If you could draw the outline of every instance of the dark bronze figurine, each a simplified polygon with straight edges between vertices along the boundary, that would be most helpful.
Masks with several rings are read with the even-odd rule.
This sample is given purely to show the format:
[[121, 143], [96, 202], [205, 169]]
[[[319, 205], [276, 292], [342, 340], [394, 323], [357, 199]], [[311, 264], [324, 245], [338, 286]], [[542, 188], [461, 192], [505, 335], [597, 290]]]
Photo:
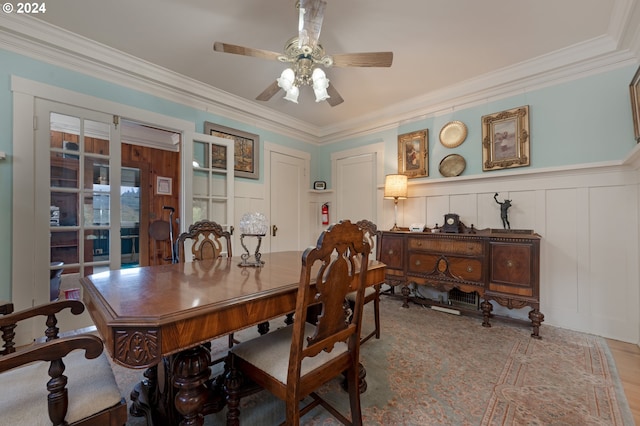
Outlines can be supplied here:
[[504, 229], [510, 229], [510, 224], [508, 218], [508, 210], [511, 206], [511, 200], [505, 199], [502, 203], [497, 200], [498, 193], [494, 193], [494, 199], [501, 207], [501, 217]]

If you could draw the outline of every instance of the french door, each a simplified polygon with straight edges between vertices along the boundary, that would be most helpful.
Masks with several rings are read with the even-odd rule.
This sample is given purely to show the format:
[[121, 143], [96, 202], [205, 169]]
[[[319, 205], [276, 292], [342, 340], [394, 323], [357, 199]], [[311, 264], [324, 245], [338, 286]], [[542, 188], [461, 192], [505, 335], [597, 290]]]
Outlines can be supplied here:
[[[62, 281], [79, 288], [77, 279], [103, 269], [119, 269], [121, 264], [120, 207], [121, 168], [120, 131], [113, 116], [63, 104], [36, 99], [35, 172], [34, 224], [36, 228], [33, 255], [38, 277], [35, 282], [52, 285], [47, 278], [53, 269], [63, 267]], [[48, 289], [36, 289], [34, 299], [36, 303], [43, 303], [55, 295]]]
[[[233, 140], [196, 133], [188, 133], [186, 138], [189, 142], [184, 145], [183, 154], [183, 175], [184, 187], [182, 200], [183, 204], [183, 217], [181, 223], [181, 230], [186, 231], [189, 225], [201, 220], [209, 220], [217, 222], [226, 230], [233, 233], [234, 213], [234, 164], [235, 152]], [[233, 254], [240, 254], [237, 248]]]

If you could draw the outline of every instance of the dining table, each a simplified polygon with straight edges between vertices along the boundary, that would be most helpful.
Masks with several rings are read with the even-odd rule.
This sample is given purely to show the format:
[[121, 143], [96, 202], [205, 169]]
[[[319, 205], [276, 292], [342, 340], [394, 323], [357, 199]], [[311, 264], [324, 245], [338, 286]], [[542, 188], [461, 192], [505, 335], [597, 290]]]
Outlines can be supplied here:
[[[262, 266], [240, 267], [241, 257], [222, 257], [217, 259], [104, 271], [80, 279], [83, 290], [83, 301], [105, 343], [108, 353], [116, 363], [129, 368], [146, 369], [143, 380], [137, 384], [131, 394], [132, 404], [130, 411], [133, 415], [146, 416], [148, 424], [185, 424], [184, 419], [203, 419], [194, 412], [205, 414], [222, 410], [226, 401], [221, 381], [210, 377], [211, 356], [208, 343], [219, 337], [290, 314], [295, 310], [302, 258], [302, 251], [288, 251], [261, 254]], [[385, 265], [377, 260], [369, 260], [366, 282], [367, 286], [379, 285], [385, 281]], [[353, 290], [359, 281], [354, 278]]]

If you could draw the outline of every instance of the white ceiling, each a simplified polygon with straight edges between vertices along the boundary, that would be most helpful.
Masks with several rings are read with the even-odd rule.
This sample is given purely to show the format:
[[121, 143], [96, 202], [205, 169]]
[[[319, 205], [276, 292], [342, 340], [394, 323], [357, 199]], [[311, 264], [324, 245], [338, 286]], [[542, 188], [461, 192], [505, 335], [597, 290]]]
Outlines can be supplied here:
[[276, 61], [215, 52], [212, 47], [215, 40], [282, 53], [285, 41], [297, 34], [297, 14], [294, 0], [58, 0], [46, 3], [47, 11], [38, 18], [75, 33], [286, 115], [320, 129], [343, 123], [353, 123], [386, 114], [406, 112], [417, 105], [417, 101], [475, 82], [478, 90], [532, 76], [614, 51], [630, 49], [638, 32], [638, 23], [632, 12], [638, 8], [634, 0], [328, 0], [320, 40], [328, 54], [393, 50], [394, 60], [392, 68], [331, 68], [326, 74], [346, 102], [332, 108], [326, 102], [316, 103], [311, 88], [302, 88], [299, 105], [282, 100], [282, 91], [266, 103], [254, 100], [287, 66]]

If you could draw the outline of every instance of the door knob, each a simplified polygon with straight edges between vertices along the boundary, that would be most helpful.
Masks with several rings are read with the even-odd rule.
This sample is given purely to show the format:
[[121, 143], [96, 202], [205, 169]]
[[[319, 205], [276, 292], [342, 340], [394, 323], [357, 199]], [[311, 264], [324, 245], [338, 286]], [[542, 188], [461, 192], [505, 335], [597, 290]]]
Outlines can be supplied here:
[[278, 229], [276, 225], [272, 225], [272, 236], [275, 237]]

